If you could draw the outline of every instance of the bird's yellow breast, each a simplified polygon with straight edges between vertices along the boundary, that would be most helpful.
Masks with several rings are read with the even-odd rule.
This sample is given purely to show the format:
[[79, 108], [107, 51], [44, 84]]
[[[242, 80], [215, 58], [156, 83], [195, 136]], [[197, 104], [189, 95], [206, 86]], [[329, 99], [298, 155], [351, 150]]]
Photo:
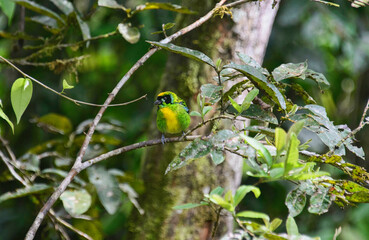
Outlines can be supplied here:
[[160, 109], [161, 112], [166, 121], [167, 131], [168, 133], [173, 134], [180, 132], [181, 130], [177, 115], [173, 110], [168, 107], [165, 107]]

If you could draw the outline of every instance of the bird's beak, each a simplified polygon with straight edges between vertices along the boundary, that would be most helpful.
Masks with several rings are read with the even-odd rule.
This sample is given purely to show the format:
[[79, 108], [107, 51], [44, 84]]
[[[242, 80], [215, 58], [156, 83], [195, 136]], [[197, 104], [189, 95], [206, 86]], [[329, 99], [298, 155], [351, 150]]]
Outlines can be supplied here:
[[161, 101], [159, 100], [157, 100], [153, 103], [156, 105], [160, 105], [161, 103]]

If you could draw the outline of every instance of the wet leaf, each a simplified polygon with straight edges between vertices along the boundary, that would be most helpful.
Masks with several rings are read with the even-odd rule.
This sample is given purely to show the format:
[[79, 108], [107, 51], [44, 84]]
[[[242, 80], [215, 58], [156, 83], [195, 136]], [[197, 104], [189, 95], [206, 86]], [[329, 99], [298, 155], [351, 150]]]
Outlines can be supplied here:
[[240, 72], [246, 76], [259, 90], [262, 90], [267, 93], [267, 95], [283, 109], [286, 109], [286, 102], [284, 97], [280, 92], [276, 86], [268, 82], [267, 78], [263, 75], [261, 71], [253, 67], [246, 65], [240, 65], [232, 63], [225, 66], [223, 67], [226, 68], [231, 68], [236, 70]]
[[289, 210], [289, 215], [293, 217], [294, 217], [300, 214], [303, 210], [306, 204], [306, 193], [301, 191], [299, 188], [296, 188], [288, 193], [287, 198], [286, 196], [285, 204]]
[[35, 120], [38, 126], [43, 128], [48, 131], [65, 135], [71, 132], [73, 128], [72, 124], [69, 118], [66, 117], [55, 113], [50, 113], [48, 114], [43, 116]]
[[0, 203], [5, 201], [8, 200], [12, 199], [26, 196], [40, 193], [44, 192], [52, 188], [51, 186], [44, 184], [34, 184], [33, 186], [18, 189], [14, 192], [8, 192], [0, 196]]
[[215, 104], [217, 102], [221, 99], [221, 92], [223, 88], [224, 87], [212, 84], [205, 84], [200, 87], [201, 92], [201, 96], [204, 97], [208, 98], [208, 100], [211, 104]]
[[89, 193], [86, 190], [82, 189], [83, 190], [66, 191], [61, 194], [60, 198], [66, 211], [72, 216], [74, 217], [80, 215], [84, 213], [88, 210], [91, 205], [91, 197]]
[[206, 55], [203, 53], [199, 51], [190, 49], [188, 48], [182, 47], [169, 43], [163, 43], [150, 41], [146, 41], [149, 43], [153, 45], [164, 49], [181, 55], [207, 64], [211, 66], [215, 69], [216, 69], [216, 67], [214, 63], [211, 58], [210, 58]]
[[140, 38], [140, 31], [135, 27], [131, 27], [130, 24], [126, 24], [120, 23], [118, 26], [118, 30], [126, 41], [132, 44], [134, 44], [138, 42]]
[[17, 119], [17, 125], [20, 121], [21, 117], [26, 109], [32, 97], [33, 88], [32, 86], [32, 82], [30, 79], [24, 78], [18, 78], [13, 84], [11, 90], [11, 103]]
[[296, 63], [298, 64], [291, 63], [283, 64], [278, 67], [272, 71], [272, 75], [273, 75], [275, 81], [279, 81], [290, 78], [294, 78], [293, 77], [305, 79], [305, 73], [308, 67], [307, 62], [304, 62], [300, 63]]
[[96, 166], [90, 166], [87, 170], [89, 180], [95, 187], [97, 191], [99, 199], [102, 204], [106, 210], [110, 214], [114, 214], [118, 209], [121, 203], [122, 197], [122, 193], [116, 180], [104, 167], [100, 166], [94, 167]]
[[200, 139], [196, 139], [188, 145], [180, 152], [178, 156], [174, 158], [167, 168], [165, 174], [183, 167], [189, 164], [192, 160], [205, 156], [210, 153], [211, 148], [212, 144], [208, 141], [202, 140]]

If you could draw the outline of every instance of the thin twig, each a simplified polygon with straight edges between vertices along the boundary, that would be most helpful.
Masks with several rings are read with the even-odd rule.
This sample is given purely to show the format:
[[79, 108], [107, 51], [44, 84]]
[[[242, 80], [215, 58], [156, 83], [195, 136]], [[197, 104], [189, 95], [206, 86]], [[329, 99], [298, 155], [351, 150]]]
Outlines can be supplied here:
[[[156, 46], [148, 51], [145, 55], [138, 60], [132, 67], [123, 77], [118, 83], [109, 96], [106, 100], [103, 107], [102, 106], [89, 129], [78, 155], [72, 168], [66, 177], [50, 197], [43, 207], [39, 212], [34, 221], [32, 225], [29, 229], [25, 238], [25, 240], [32, 240], [45, 216], [45, 215], [65, 190], [66, 188], [77, 174], [82, 165], [82, 159], [85, 153], [90, 142], [96, 127], [105, 111], [110, 103], [112, 101], [123, 86], [130, 78], [134, 72], [148, 60], [158, 49]], [[190, 25], [182, 29], [170, 36], [162, 40], [161, 43], [168, 43], [177, 38], [189, 32], [198, 27], [207, 21], [212, 17], [215, 10], [223, 5], [227, 0], [221, 0], [211, 11], [201, 18], [196, 21]]]
[[3, 161], [9, 170], [13, 177], [25, 186], [29, 186], [29, 184], [15, 171], [13, 167], [9, 162], [10, 161], [0, 149], [0, 157]]
[[222, 212], [222, 207], [219, 207], [217, 211], [216, 212], [216, 220], [214, 224], [214, 227], [212, 233], [212, 239], [214, 239], [219, 225], [220, 216], [221, 210]]
[[[29, 75], [25, 73], [8, 60], [0, 55], [0, 59], [1, 59], [8, 64], [25, 77], [30, 79], [43, 87], [60, 96], [70, 101], [71, 101], [77, 105], [81, 104], [84, 105], [92, 106], [97, 107], [102, 107], [105, 105], [99, 104], [89, 103], [71, 98], [49, 87], [38, 80]], [[115, 104], [111, 104], [106, 107], [111, 107], [122, 106], [130, 104], [140, 100], [144, 98], [146, 98], [147, 94], [136, 99], [125, 103]]]

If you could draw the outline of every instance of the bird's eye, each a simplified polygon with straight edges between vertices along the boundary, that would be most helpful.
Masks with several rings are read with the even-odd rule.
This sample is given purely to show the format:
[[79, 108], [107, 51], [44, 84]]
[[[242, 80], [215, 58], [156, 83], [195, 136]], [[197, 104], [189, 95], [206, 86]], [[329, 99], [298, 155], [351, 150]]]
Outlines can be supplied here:
[[170, 104], [171, 102], [171, 97], [169, 95], [165, 95], [167, 96], [164, 96], [164, 99], [166, 104]]

